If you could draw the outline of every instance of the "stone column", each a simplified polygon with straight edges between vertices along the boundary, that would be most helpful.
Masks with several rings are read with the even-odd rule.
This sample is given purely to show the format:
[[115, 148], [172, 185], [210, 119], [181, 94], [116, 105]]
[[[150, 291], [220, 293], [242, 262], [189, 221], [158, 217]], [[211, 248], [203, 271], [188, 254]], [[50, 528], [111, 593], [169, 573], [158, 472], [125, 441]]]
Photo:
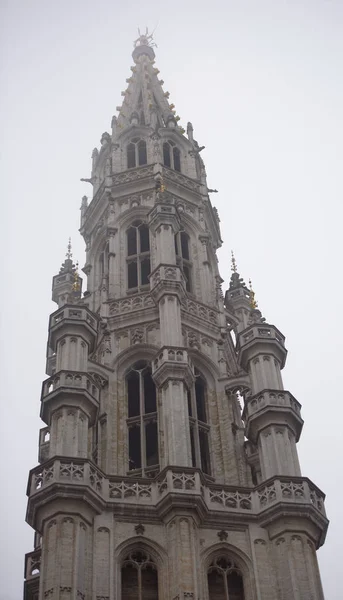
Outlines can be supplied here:
[[187, 515], [179, 515], [172, 519], [166, 526], [167, 538], [168, 556], [170, 560], [170, 599], [199, 598], [201, 592], [199, 583], [200, 579], [198, 572], [198, 566], [199, 562], [198, 555], [198, 547], [196, 523], [192, 517]]

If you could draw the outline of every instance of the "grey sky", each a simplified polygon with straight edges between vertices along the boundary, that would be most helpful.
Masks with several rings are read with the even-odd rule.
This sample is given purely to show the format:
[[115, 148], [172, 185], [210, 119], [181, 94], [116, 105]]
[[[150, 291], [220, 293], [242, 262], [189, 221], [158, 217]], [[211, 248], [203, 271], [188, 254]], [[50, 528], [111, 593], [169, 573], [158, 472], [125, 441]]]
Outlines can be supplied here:
[[3, 230], [1, 238], [3, 283], [1, 332], [2, 399], [1, 414], [2, 527], [0, 600], [17, 600], [22, 594], [24, 553], [32, 549], [33, 531], [23, 522], [26, 508], [25, 490], [28, 472], [37, 462], [40, 387], [44, 374], [48, 314], [56, 307], [50, 300], [51, 280], [64, 258], [68, 236], [72, 236], [74, 257], [84, 262], [84, 244], [78, 233], [81, 196], [90, 193], [90, 187], [78, 180], [89, 176], [91, 152], [109, 126], [130, 74], [132, 42], [137, 36], [137, 26], [156, 29], [156, 64], [184, 125], [191, 120], [206, 164], [209, 186], [220, 190], [212, 199], [219, 211], [224, 244], [219, 253], [221, 274], [227, 284], [230, 274], [230, 251], [233, 247], [241, 275], [252, 278], [261, 311], [287, 336], [288, 362], [283, 374], [285, 385], [302, 404], [305, 426], [299, 448], [302, 471], [327, 493], [326, 508], [331, 521], [326, 544], [318, 553], [326, 600], [337, 600], [343, 596], [337, 584], [341, 545], [340, 496], [343, 490], [341, 459], [342, 418], [341, 385], [343, 339], [342, 316], [342, 234], [343, 90], [342, 67], [343, 45], [343, 4], [341, 0], [177, 0], [164, 4], [158, 1], [74, 0], [3, 0], [1, 4], [2, 70], [1, 124], [2, 128], [1, 166]]

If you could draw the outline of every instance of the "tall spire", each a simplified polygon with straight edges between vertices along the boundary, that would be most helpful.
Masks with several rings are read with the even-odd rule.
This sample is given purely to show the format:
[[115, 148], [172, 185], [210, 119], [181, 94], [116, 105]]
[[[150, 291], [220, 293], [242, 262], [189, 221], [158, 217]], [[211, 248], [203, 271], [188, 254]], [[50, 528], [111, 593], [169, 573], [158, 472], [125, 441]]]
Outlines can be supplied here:
[[158, 79], [159, 71], [154, 65], [155, 61], [155, 53], [153, 47], [157, 47], [147, 28], [144, 34], [139, 33], [139, 37], [134, 42], [134, 50], [132, 54], [135, 64], [131, 69], [132, 74], [126, 81], [128, 85], [126, 90], [122, 91], [123, 101], [121, 106], [116, 106], [119, 113], [118, 118], [114, 117], [112, 123], [112, 127], [116, 136], [121, 134], [123, 130], [131, 126], [149, 126], [154, 129], [165, 126], [176, 130], [183, 134], [185, 130], [178, 125], [180, 118], [176, 113], [174, 104], [169, 103], [169, 92], [163, 90], [164, 80]]

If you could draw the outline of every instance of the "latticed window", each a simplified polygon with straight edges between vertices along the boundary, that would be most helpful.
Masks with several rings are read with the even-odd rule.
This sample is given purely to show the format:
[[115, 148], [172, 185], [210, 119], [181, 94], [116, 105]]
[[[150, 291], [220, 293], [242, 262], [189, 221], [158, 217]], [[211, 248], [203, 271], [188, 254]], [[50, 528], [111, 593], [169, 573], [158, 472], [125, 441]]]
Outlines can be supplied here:
[[172, 140], [169, 140], [163, 144], [163, 159], [164, 165], [177, 171], [181, 172], [181, 165], [180, 150]]
[[213, 560], [208, 570], [208, 588], [210, 600], [244, 600], [244, 591], [242, 573], [232, 560], [226, 556], [219, 556]]
[[155, 476], [159, 469], [157, 414], [156, 389], [152, 376], [150, 367], [147, 363], [142, 361], [134, 365], [126, 377], [127, 391], [128, 413], [127, 425], [128, 429], [129, 463], [129, 471], [133, 474], [140, 474], [143, 476]]
[[157, 566], [147, 552], [140, 550], [136, 550], [128, 554], [122, 565], [121, 574], [121, 600], [159, 600], [158, 589], [158, 577]]
[[139, 221], [135, 221], [127, 231], [127, 285], [129, 290], [137, 289], [137, 291], [143, 286], [149, 286], [150, 264], [150, 243], [149, 230], [148, 225]]
[[177, 260], [177, 264], [179, 264], [183, 272], [186, 282], [186, 290], [191, 293], [192, 290], [192, 278], [191, 274], [192, 268], [192, 263], [190, 259], [189, 238], [188, 234], [184, 230], [175, 235], [175, 251]]
[[130, 142], [127, 147], [127, 168], [132, 168], [143, 165], [147, 164], [147, 151], [146, 142], [139, 138], [133, 138]]
[[196, 368], [195, 371], [195, 382], [192, 388], [187, 392], [188, 400], [188, 407], [190, 427], [190, 434], [192, 461], [192, 466], [201, 468], [203, 472], [210, 475], [211, 471], [209, 447], [209, 429], [207, 414], [207, 401], [206, 397], [207, 393], [206, 384], [205, 380]]

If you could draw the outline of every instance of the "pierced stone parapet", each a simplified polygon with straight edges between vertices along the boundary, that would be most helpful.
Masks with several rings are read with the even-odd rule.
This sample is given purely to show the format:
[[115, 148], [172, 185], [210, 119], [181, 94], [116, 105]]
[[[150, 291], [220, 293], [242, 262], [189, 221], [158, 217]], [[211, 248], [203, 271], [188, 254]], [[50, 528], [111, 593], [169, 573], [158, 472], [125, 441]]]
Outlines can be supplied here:
[[154, 165], [145, 166], [139, 167], [122, 172], [116, 174], [112, 176], [112, 185], [117, 186], [146, 179], [149, 178], [149, 181], [154, 173]]
[[[168, 168], [164, 166], [162, 168], [162, 176], [163, 180], [169, 181], [173, 183], [177, 184], [177, 188], [179, 188], [179, 184], [180, 185], [194, 192], [199, 193], [201, 192], [201, 184], [194, 180], [172, 169]], [[179, 194], [179, 189], [176, 190]]]
[[242, 417], [246, 424], [246, 433], [248, 438], [256, 442], [259, 432], [264, 428], [270, 424], [288, 425], [294, 431], [297, 440], [299, 439], [303, 423], [301, 416], [301, 405], [290, 392], [282, 390], [262, 390], [261, 392], [252, 396], [245, 395], [245, 404]]
[[66, 486], [70, 486], [70, 492], [75, 498], [78, 488], [83, 499], [85, 487], [98, 496], [99, 500], [107, 505], [119, 505], [125, 513], [125, 506], [130, 511], [130, 506], [135, 505], [138, 512], [141, 505], [143, 511], [153, 506], [158, 511], [171, 496], [174, 502], [188, 502], [187, 498], [191, 497], [193, 506], [198, 506], [201, 513], [211, 519], [211, 513], [221, 513], [228, 516], [232, 513], [233, 519], [238, 514], [269, 520], [288, 513], [294, 515], [314, 510], [311, 518], [316, 520], [325, 534], [327, 520], [324, 505], [325, 496], [308, 478], [277, 476], [253, 488], [217, 485], [209, 483], [199, 470], [177, 467], [167, 468], [160, 473], [154, 479], [112, 476], [107, 476], [90, 461], [83, 459], [56, 458], [30, 471], [27, 493], [29, 498], [29, 514], [34, 509], [30, 507], [37, 503], [39, 496], [43, 495], [41, 502], [44, 503], [44, 497], [51, 487], [57, 484], [57, 490], [63, 483], [63, 494]]
[[181, 314], [184, 316], [188, 314], [198, 318], [202, 321], [206, 321], [212, 324], [217, 325], [219, 324], [219, 312], [205, 305], [195, 301], [188, 298], [186, 298], [182, 304], [181, 309]]
[[142, 294], [131, 297], [127, 297], [113, 301], [109, 301], [109, 314], [114, 317], [119, 316], [125, 313], [130, 313], [144, 309], [149, 308], [155, 308], [155, 303], [150, 293], [145, 293], [147, 294]]
[[181, 303], [186, 295], [186, 290], [185, 279], [180, 267], [175, 265], [160, 264], [156, 269], [154, 269], [150, 275], [150, 280], [151, 294], [157, 304], [165, 294], [173, 294], [178, 296]]
[[248, 363], [251, 358], [260, 354], [273, 353], [280, 363], [280, 368], [283, 368], [285, 363], [287, 352], [285, 345], [285, 338], [281, 332], [273, 325], [256, 323], [247, 328], [238, 334], [237, 343], [238, 357], [239, 361], [244, 369], [247, 369]]
[[39, 548], [25, 555], [25, 580], [28, 581], [34, 579], [39, 578], [41, 566], [41, 549]]
[[99, 317], [89, 310], [86, 306], [78, 305], [66, 305], [51, 314], [49, 322], [49, 336], [48, 345], [55, 352], [58, 339], [65, 335], [80, 335], [85, 338], [89, 345], [90, 352], [93, 349], [97, 334]]
[[53, 411], [62, 406], [67, 405], [72, 405], [85, 411], [87, 415], [93, 419], [98, 409], [100, 392], [99, 387], [89, 374], [77, 371], [70, 371], [64, 370], [57, 373], [44, 381], [42, 385], [41, 403], [41, 417], [46, 423], [50, 424], [50, 418]]
[[152, 371], [153, 377], [157, 385], [160, 386], [168, 380], [171, 379], [179, 379], [184, 380], [189, 387], [192, 383], [194, 378], [194, 367], [186, 349], [182, 347], [170, 346], [172, 347], [162, 347], [156, 356], [152, 363]]

